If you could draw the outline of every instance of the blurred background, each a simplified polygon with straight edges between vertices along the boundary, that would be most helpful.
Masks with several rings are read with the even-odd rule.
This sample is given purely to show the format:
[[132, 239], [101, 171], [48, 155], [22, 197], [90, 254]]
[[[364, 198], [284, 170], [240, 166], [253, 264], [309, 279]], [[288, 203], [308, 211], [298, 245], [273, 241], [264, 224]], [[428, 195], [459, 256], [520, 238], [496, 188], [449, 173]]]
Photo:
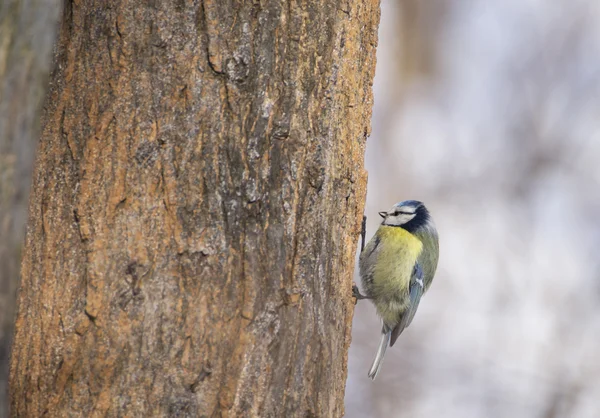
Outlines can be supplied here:
[[374, 383], [366, 375], [379, 342], [380, 323], [370, 302], [359, 302], [355, 314], [346, 397], [346, 417], [358, 417], [541, 417], [600, 417], [600, 1], [557, 1], [521, 0], [484, 1], [464, 0], [382, 0], [372, 135], [368, 141], [366, 163], [369, 174], [367, 207], [369, 237], [380, 223], [377, 213], [404, 199], [424, 200], [435, 218], [441, 241], [439, 271], [413, 322], [387, 354], [382, 371]]

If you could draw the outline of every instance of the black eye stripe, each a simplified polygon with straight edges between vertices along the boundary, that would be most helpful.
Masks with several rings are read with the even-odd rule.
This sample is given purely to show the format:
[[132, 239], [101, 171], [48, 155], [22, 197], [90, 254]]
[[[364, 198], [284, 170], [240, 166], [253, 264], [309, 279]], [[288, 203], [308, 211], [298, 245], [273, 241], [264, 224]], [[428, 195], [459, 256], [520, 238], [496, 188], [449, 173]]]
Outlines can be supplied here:
[[394, 216], [396, 216], [400, 214], [409, 215], [413, 215], [416, 213], [412, 212], [407, 212], [399, 211], [395, 211], [394, 214]]

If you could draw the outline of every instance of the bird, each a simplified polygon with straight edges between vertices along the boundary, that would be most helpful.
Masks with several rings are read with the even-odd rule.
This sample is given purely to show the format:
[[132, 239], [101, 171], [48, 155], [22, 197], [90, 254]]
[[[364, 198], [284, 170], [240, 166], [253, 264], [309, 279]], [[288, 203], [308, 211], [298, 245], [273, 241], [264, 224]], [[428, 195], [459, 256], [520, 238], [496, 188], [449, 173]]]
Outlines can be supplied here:
[[365, 246], [366, 228], [366, 217], [363, 217], [361, 236], [361, 251], [359, 259], [359, 270], [362, 287], [366, 294], [362, 295], [356, 285], [353, 286], [353, 295], [357, 300], [368, 299], [374, 304], [378, 315], [383, 322], [381, 342], [368, 374], [373, 381], [379, 373], [387, 347], [393, 346], [399, 336], [414, 318], [422, 296], [429, 288], [436, 272], [439, 256], [439, 240], [437, 230], [429, 211], [421, 201], [407, 200], [395, 204], [391, 209], [378, 213], [383, 219], [375, 234]]

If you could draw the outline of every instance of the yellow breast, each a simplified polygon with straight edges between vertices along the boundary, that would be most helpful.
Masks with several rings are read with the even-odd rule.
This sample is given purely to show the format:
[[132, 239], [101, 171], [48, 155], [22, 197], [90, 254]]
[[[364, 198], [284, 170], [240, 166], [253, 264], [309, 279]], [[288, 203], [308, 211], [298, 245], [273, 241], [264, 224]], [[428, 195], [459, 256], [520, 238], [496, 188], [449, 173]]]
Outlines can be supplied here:
[[375, 292], [379, 294], [390, 295], [408, 292], [408, 288], [412, 272], [417, 259], [421, 252], [423, 247], [422, 243], [417, 237], [400, 227], [382, 226], [379, 227], [376, 233], [381, 241], [380, 248], [374, 272], [373, 283]]

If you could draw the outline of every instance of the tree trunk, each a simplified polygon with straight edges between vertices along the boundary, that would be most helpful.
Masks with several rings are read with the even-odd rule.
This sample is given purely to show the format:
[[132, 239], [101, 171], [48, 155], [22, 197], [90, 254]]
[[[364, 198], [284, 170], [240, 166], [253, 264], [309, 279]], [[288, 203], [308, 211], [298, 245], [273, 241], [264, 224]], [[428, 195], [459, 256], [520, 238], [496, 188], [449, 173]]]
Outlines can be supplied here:
[[13, 330], [15, 300], [19, 274], [18, 269], [21, 248], [24, 236], [27, 204], [35, 148], [39, 134], [39, 121], [42, 99], [47, 88], [51, 54], [59, 13], [59, 0], [31, 0], [25, 3], [18, 0], [3, 0], [0, 4], [0, 417], [8, 416], [8, 399], [7, 394], [9, 345]]
[[66, 2], [34, 178], [11, 369], [11, 404], [13, 416], [250, 416], [275, 417], [343, 415], [343, 400], [353, 304], [351, 282], [366, 185], [363, 159], [370, 118], [379, 8], [379, 0], [260, 1], [205, 0], [201, 1], [81, 0]]

